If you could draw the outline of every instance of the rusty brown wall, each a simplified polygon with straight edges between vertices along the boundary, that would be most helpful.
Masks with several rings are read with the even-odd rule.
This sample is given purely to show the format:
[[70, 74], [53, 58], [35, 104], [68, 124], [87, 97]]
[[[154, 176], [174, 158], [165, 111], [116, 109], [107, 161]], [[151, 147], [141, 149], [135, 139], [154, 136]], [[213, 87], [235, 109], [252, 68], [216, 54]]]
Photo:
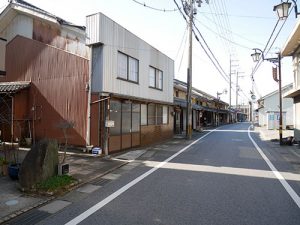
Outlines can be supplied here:
[[156, 143], [172, 138], [174, 133], [173, 129], [174, 125], [174, 116], [172, 116], [173, 108], [174, 107], [169, 107], [169, 119], [168, 124], [162, 125], [155, 125], [141, 126], [141, 146], [149, 145], [152, 144]]
[[14, 123], [13, 121], [14, 127], [13, 126], [14, 131], [14, 135], [13, 139], [16, 140], [16, 138], [20, 139], [23, 137], [29, 137], [29, 131], [30, 130], [26, 129], [29, 123], [25, 120], [30, 118], [28, 116], [28, 112], [31, 110], [28, 108], [29, 96], [29, 91], [30, 90], [26, 89], [15, 94], [13, 98], [13, 117]]
[[7, 45], [6, 54], [6, 66], [7, 74], [5, 78], [1, 78], [0, 81], [32, 81], [29, 93], [30, 96], [29, 105], [30, 110], [34, 104], [36, 107], [35, 114], [28, 112], [34, 120], [35, 131], [37, 139], [42, 137], [54, 138], [63, 141], [63, 136], [62, 132], [58, 127], [59, 123], [65, 120], [74, 122], [75, 126], [69, 133], [69, 143], [76, 145], [85, 145], [87, 107], [87, 94], [86, 85], [88, 81], [88, 60], [36, 41], [18, 36]]
[[[99, 137], [99, 104], [97, 103], [91, 105], [91, 125], [90, 129], [91, 141], [91, 145], [98, 146], [99, 146], [100, 142]], [[91, 99], [92, 103], [94, 101], [96, 101], [99, 99], [98, 94], [92, 94]]]

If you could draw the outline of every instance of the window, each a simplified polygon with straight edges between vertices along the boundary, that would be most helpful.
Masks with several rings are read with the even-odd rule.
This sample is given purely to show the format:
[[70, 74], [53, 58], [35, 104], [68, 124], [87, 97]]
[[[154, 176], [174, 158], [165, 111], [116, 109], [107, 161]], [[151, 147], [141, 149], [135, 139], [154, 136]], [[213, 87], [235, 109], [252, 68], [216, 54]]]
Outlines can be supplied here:
[[118, 68], [117, 70], [118, 74], [118, 78], [133, 82], [138, 83], [138, 78], [139, 72], [138, 74], [139, 68], [139, 64], [138, 60], [120, 52], [118, 52]]
[[156, 124], [158, 125], [162, 124], [163, 120], [163, 109], [162, 105], [157, 105], [156, 110]]
[[[157, 104], [148, 104], [148, 125], [155, 125], [168, 124], [168, 106], [165, 106]], [[143, 107], [146, 112], [146, 105], [141, 105], [142, 118], [145, 114], [144, 112], [143, 114]], [[144, 123], [142, 122], [141, 122], [142, 124]], [[143, 124], [146, 125], [146, 124], [147, 123]]]
[[155, 88], [161, 90], [163, 89], [163, 73], [162, 71], [150, 66], [149, 73], [149, 87]]
[[155, 87], [155, 69], [156, 68], [150, 67], [149, 74], [149, 86], [151, 87]]
[[147, 125], [147, 105], [145, 104], [141, 104], [141, 125]]
[[163, 124], [168, 124], [168, 106], [163, 106]]
[[148, 124], [151, 125], [155, 125], [156, 123], [156, 105], [154, 104], [148, 104]]

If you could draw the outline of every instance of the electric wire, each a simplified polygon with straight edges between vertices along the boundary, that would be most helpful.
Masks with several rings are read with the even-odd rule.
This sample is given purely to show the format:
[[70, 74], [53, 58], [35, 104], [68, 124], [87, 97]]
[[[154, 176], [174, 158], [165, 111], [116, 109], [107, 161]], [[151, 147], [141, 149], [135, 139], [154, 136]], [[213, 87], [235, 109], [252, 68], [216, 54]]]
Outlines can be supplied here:
[[195, 19], [196, 21], [210, 31], [216, 34], [221, 38], [229, 42], [230, 43], [245, 49], [250, 50], [253, 48], [249, 48], [249, 47], [238, 43], [228, 39], [228, 38], [225, 37], [221, 35], [212, 29], [207, 26], [203, 23], [201, 22], [197, 19]]
[[148, 5], [147, 6], [145, 2], [143, 3], [136, 0], [131, 0], [134, 2], [147, 8], [158, 11], [163, 12], [174, 12], [179, 10], [177, 9], [164, 9], [153, 7]]

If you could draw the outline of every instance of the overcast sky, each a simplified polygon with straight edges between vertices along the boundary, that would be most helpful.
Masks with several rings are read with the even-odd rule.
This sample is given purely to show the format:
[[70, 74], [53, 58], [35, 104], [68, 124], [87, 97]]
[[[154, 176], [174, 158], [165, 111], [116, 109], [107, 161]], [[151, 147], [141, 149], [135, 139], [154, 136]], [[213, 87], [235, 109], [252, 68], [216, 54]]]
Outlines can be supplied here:
[[[273, 10], [273, 6], [280, 3], [280, 0], [270, 0], [266, 1], [258, 0], [245, 1], [241, 0], [210, 0], [208, 4], [204, 3], [198, 8], [195, 23], [213, 55], [218, 61], [227, 76], [230, 70], [230, 58], [234, 61], [231, 63], [237, 66], [233, 68], [232, 80], [235, 87], [236, 83], [236, 70], [242, 76], [239, 80], [240, 87], [248, 97], [251, 89], [250, 73], [255, 64], [251, 58], [252, 48], [259, 48], [264, 49], [278, 18]], [[168, 12], [168, 10], [177, 9], [174, 0], [142, 0], [137, 2], [144, 3], [148, 6], [159, 9], [166, 9], [166, 12], [151, 9], [143, 6], [131, 0], [26, 0], [30, 3], [78, 25], [85, 25], [85, 17], [90, 14], [101, 12], [108, 16], [173, 59], [175, 63], [175, 78], [186, 81], [187, 59], [188, 44], [187, 40], [186, 23], [179, 11]], [[229, 90], [229, 85], [214, 66], [197, 41], [193, 40], [193, 86], [215, 96], [219, 92], [225, 89]], [[272, 91], [278, 89], [278, 85], [272, 78], [272, 64], [265, 61], [254, 75], [254, 77], [258, 92], [256, 95], [265, 95]], [[279, 51], [283, 46], [296, 22], [294, 11], [293, 11], [276, 39], [270, 52], [274, 53]], [[291, 58], [283, 59], [282, 79], [284, 85], [293, 82]], [[239, 104], [248, 103], [246, 97], [240, 92]], [[0, 7], [2, 11], [8, 1], [0, 0]], [[229, 102], [229, 94], [220, 96], [224, 101]], [[236, 102], [234, 92], [232, 98], [232, 105]], [[284, 22], [280, 21], [278, 25], [277, 31]], [[270, 54], [266, 56], [275, 58], [276, 54]], [[176, 1], [181, 7], [181, 0]]]

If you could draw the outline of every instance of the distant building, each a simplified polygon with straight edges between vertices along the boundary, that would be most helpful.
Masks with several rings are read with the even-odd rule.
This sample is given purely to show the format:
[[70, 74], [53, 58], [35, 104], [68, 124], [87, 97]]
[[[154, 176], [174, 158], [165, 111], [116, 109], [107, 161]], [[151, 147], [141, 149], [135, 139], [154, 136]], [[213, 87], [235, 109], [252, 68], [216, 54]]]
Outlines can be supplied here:
[[[258, 120], [259, 126], [267, 126], [271, 129], [274, 129], [278, 127], [279, 115], [279, 91], [277, 90], [263, 97], [258, 100]], [[286, 126], [288, 128], [293, 128], [294, 123], [293, 100], [289, 98], [283, 98], [282, 102], [283, 120], [284, 130]], [[291, 90], [293, 86], [294, 85], [290, 84], [283, 87], [282, 86], [282, 91], [283, 95], [287, 93]], [[273, 124], [270, 123], [275, 123]]]

